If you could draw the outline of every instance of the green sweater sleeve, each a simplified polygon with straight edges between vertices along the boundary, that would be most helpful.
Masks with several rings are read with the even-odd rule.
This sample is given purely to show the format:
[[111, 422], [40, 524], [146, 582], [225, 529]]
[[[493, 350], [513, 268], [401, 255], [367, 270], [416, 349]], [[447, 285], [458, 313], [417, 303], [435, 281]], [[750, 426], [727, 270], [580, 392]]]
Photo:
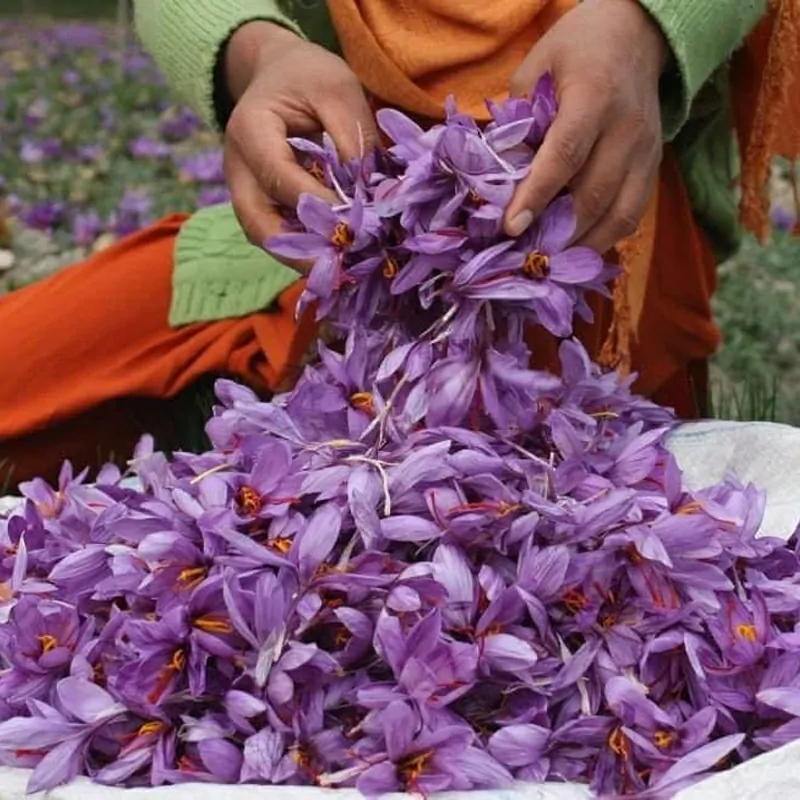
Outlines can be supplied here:
[[722, 66], [766, 13], [766, 0], [638, 0], [660, 26], [672, 49], [677, 72], [665, 76], [662, 109], [665, 138], [669, 141], [675, 137], [689, 117], [693, 100], [715, 71]]
[[302, 36], [300, 28], [280, 10], [278, 0], [134, 0], [135, 20], [137, 31], [145, 47], [158, 64], [171, 86], [212, 125], [215, 119], [213, 96], [215, 66], [220, 50], [231, 34], [244, 23], [254, 20], [263, 20], [280, 24]]

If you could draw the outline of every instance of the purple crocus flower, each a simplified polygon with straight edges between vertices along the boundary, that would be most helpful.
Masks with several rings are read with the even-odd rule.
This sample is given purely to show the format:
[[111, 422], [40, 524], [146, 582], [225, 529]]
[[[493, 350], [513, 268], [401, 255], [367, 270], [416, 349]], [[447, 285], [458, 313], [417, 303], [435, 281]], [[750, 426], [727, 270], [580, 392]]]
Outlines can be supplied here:
[[168, 145], [161, 141], [147, 137], [140, 137], [131, 141], [129, 145], [129, 152], [134, 158], [147, 159], [162, 159], [168, 157], [170, 153], [170, 149]]
[[179, 161], [180, 171], [185, 180], [198, 182], [219, 184], [224, 183], [223, 156], [220, 150], [215, 149], [195, 154]]
[[84, 246], [89, 246], [94, 242], [105, 227], [103, 222], [96, 210], [90, 208], [90, 210], [78, 213], [73, 217], [72, 224], [72, 234], [73, 240], [77, 245]]

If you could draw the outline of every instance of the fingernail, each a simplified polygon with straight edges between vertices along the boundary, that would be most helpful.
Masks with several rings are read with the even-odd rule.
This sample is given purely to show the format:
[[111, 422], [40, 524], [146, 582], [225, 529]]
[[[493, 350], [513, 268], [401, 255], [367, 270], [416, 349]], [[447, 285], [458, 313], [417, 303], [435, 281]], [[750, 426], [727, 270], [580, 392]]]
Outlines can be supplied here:
[[507, 233], [512, 237], [518, 237], [528, 229], [534, 221], [534, 217], [531, 211], [525, 210], [514, 217], [509, 221], [506, 227]]

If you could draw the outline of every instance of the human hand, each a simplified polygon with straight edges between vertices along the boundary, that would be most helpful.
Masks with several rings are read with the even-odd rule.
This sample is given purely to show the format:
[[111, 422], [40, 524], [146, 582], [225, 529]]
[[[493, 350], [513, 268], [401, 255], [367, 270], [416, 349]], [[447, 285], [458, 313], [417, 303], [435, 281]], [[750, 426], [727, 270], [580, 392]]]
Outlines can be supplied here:
[[359, 81], [342, 59], [276, 25], [259, 21], [242, 26], [231, 38], [225, 54], [225, 64], [228, 87], [236, 103], [225, 131], [225, 173], [237, 217], [250, 241], [258, 245], [280, 232], [284, 223], [278, 207], [295, 207], [301, 194], [309, 193], [334, 202], [334, 195], [297, 163], [286, 138], [294, 135], [307, 137], [325, 131], [331, 136], [343, 158], [358, 157], [378, 141], [374, 118]]
[[506, 212], [505, 225], [508, 235], [519, 236], [562, 190], [568, 187], [575, 204], [577, 220], [575, 242], [603, 253], [636, 230], [658, 176], [662, 148], [659, 81], [669, 57], [669, 47], [657, 25], [636, 0], [586, 0], [562, 17], [535, 46], [511, 80], [511, 95], [529, 96], [539, 77], [548, 71], [553, 75], [559, 100], [559, 110], [527, 177], [519, 186]]

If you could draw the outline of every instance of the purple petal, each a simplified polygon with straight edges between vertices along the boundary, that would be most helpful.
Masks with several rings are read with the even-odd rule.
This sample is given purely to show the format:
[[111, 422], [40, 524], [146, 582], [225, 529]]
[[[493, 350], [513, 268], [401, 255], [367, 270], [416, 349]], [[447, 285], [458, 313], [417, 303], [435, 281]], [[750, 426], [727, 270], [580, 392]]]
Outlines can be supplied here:
[[425, 542], [437, 539], [441, 536], [442, 532], [436, 523], [419, 517], [407, 515], [397, 515], [381, 520], [380, 526], [382, 535], [386, 538], [393, 541], [416, 542]]
[[85, 745], [83, 738], [74, 738], [62, 742], [51, 750], [47, 754], [37, 766], [30, 778], [27, 787], [27, 793], [32, 794], [43, 791], [47, 791], [70, 782], [80, 773], [83, 759], [83, 749]]
[[111, 695], [99, 686], [79, 677], [71, 677], [60, 680], [57, 686], [58, 697], [62, 707], [71, 715], [88, 724], [92, 724], [111, 717], [124, 711], [124, 707], [117, 703]]
[[537, 656], [531, 645], [519, 638], [510, 634], [500, 633], [486, 637], [482, 653], [483, 659], [495, 669], [516, 674], [530, 669], [537, 663]]
[[695, 750], [683, 757], [667, 770], [659, 779], [656, 785], [660, 788], [664, 788], [682, 781], [687, 778], [699, 775], [712, 769], [731, 752], [737, 748], [746, 738], [745, 734], [735, 734], [721, 738]]
[[217, 782], [224, 784], [232, 784], [238, 782], [242, 764], [242, 751], [231, 742], [221, 739], [207, 739], [199, 742], [197, 746], [200, 757], [207, 770]]
[[552, 256], [549, 262], [551, 279], [560, 283], [571, 284], [589, 283], [597, 278], [601, 273], [604, 267], [604, 262], [600, 255], [588, 248], [580, 247], [574, 247]]
[[539, 760], [543, 754], [550, 736], [550, 730], [536, 725], [524, 724], [510, 726], [503, 728], [492, 735], [488, 744], [489, 752], [503, 765], [514, 768], [529, 765]]

